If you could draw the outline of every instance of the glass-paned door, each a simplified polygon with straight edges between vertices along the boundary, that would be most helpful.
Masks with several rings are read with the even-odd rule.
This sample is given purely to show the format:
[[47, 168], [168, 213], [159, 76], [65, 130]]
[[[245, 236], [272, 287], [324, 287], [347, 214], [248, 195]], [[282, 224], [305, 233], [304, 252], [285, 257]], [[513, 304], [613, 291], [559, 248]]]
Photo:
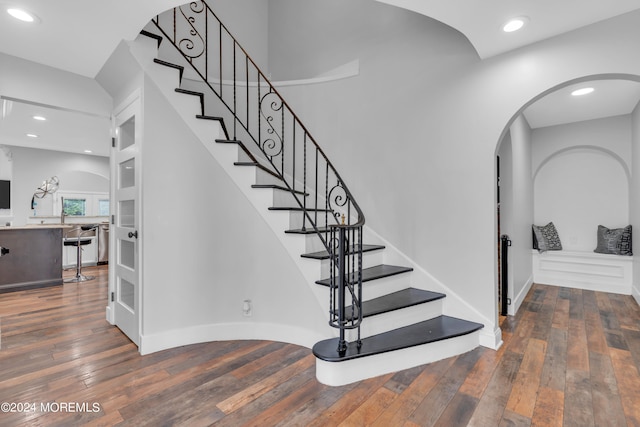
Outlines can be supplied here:
[[119, 328], [138, 346], [140, 339], [140, 293], [141, 280], [140, 267], [141, 251], [139, 231], [140, 221], [140, 130], [139, 97], [117, 114], [115, 122], [115, 142], [112, 151], [112, 211], [113, 215], [111, 228], [113, 255], [109, 261], [113, 263], [111, 283], [111, 305], [113, 312], [113, 323]]

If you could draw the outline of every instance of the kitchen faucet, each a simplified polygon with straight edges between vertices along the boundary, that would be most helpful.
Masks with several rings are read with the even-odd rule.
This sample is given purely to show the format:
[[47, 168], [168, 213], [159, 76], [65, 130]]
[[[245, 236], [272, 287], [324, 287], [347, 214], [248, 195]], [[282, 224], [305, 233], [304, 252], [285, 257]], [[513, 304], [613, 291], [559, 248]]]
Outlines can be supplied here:
[[61, 197], [61, 207], [62, 205], [61, 214], [61, 224], [63, 224], [65, 223], [65, 219], [66, 213], [65, 215], [64, 199], [65, 198]]

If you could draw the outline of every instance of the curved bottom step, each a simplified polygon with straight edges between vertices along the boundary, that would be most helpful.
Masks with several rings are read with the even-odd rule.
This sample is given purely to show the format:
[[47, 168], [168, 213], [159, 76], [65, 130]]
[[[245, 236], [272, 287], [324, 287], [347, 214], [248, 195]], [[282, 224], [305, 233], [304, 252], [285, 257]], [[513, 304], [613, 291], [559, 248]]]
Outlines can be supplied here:
[[316, 377], [321, 383], [334, 386], [343, 385], [373, 377], [429, 363], [469, 351], [479, 346], [479, 330], [483, 328], [482, 324], [467, 321], [447, 316], [439, 316], [432, 319], [363, 339], [360, 349], [355, 342], [349, 344], [345, 355], [340, 356], [337, 351], [338, 338], [320, 341], [313, 348], [313, 352], [316, 357]]

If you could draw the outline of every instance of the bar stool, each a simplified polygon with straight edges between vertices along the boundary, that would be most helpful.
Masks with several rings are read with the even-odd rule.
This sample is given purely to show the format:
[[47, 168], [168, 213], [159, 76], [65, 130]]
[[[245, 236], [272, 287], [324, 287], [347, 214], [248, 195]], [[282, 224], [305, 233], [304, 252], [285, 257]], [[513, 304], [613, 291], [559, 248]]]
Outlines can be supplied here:
[[[93, 224], [91, 225], [83, 225], [72, 229], [65, 233], [65, 239], [63, 243], [64, 246], [75, 246], [77, 249], [77, 258], [76, 275], [72, 278], [65, 279], [63, 283], [77, 283], [95, 279], [95, 276], [86, 276], [81, 273], [82, 265], [82, 256], [83, 246], [91, 243], [91, 239], [87, 238], [82, 238], [90, 232], [96, 229], [97, 225]], [[79, 231], [77, 238], [72, 240], [67, 240], [67, 237], [70, 233]]]

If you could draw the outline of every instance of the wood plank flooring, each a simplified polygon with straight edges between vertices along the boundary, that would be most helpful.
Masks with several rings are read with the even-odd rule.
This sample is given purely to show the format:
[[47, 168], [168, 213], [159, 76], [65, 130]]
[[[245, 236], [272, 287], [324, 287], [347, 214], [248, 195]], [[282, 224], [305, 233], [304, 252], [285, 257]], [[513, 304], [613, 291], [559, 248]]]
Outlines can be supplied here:
[[340, 387], [327, 387], [315, 380], [314, 359], [309, 349], [283, 343], [263, 341], [216, 342], [188, 346], [143, 356], [123, 334], [105, 321], [107, 286], [107, 267], [87, 268], [86, 274], [97, 274], [97, 279], [80, 285], [70, 284], [51, 288], [0, 294], [0, 402], [13, 403], [12, 412], [0, 412], [0, 426], [82, 426], [86, 425], [165, 426], [449, 426], [640, 426], [640, 309], [632, 297], [572, 289], [534, 285], [517, 316], [502, 319], [504, 344], [498, 352], [484, 348], [431, 364]]

